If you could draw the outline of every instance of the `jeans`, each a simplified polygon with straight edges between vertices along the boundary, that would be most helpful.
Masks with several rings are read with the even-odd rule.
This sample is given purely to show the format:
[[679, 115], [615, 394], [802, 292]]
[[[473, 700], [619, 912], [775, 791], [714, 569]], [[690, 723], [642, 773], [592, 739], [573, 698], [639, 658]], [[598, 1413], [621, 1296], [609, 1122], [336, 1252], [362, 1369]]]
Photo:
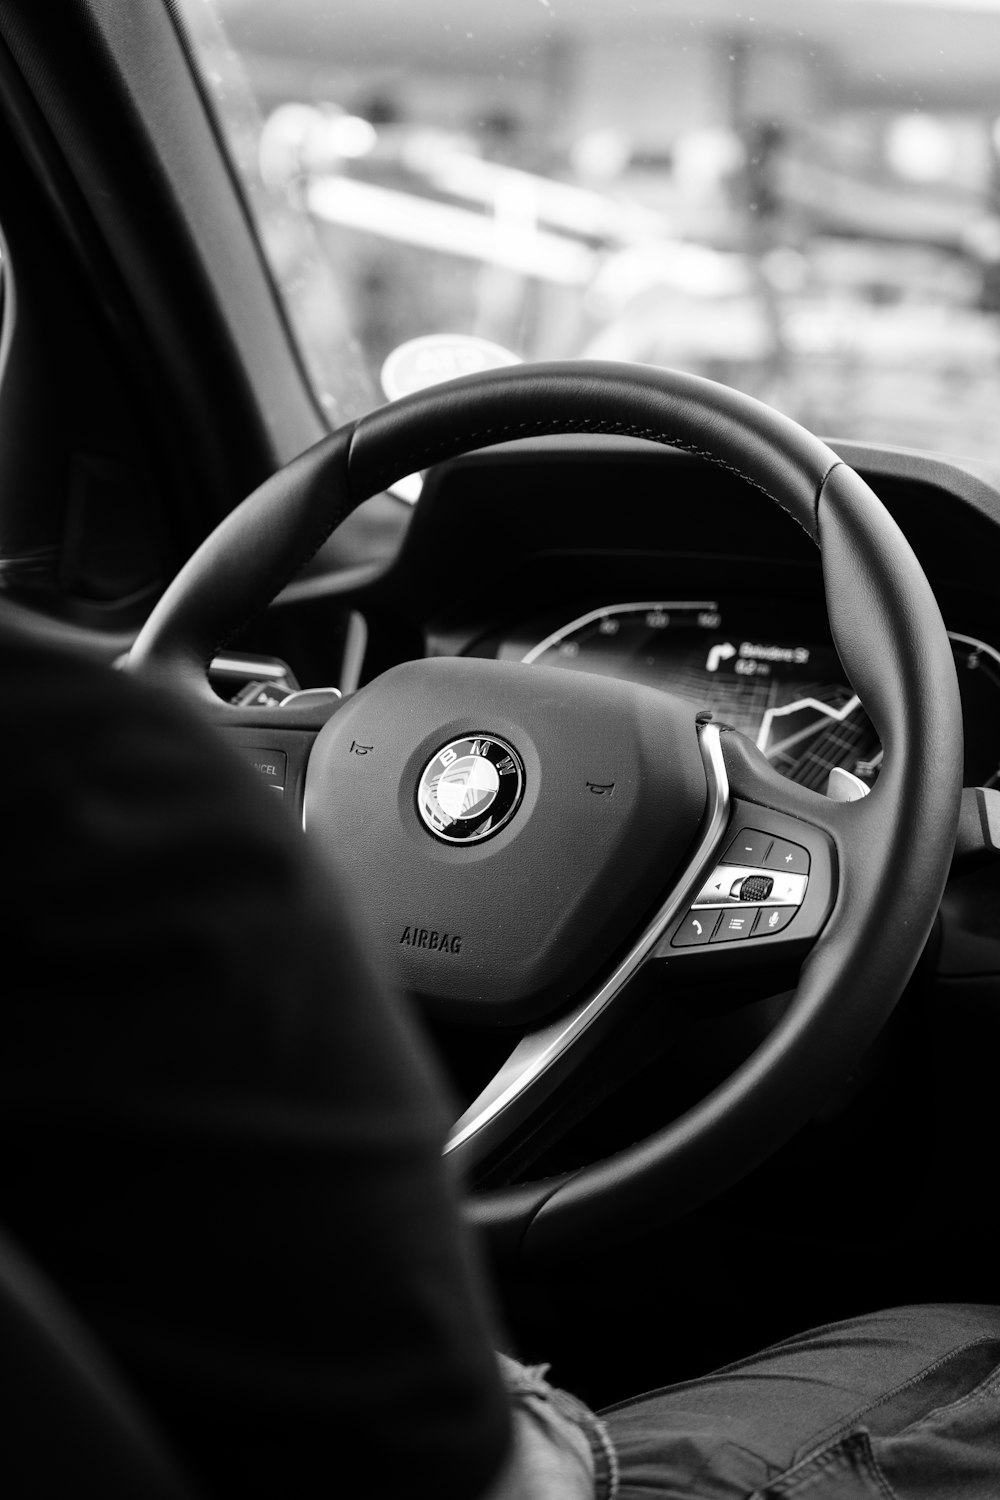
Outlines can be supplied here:
[[617, 1454], [620, 1477], [618, 1500], [828, 1500], [1000, 1500], [1000, 1307], [935, 1305], [897, 1309], [815, 1329], [704, 1377], [620, 1403], [600, 1413]]

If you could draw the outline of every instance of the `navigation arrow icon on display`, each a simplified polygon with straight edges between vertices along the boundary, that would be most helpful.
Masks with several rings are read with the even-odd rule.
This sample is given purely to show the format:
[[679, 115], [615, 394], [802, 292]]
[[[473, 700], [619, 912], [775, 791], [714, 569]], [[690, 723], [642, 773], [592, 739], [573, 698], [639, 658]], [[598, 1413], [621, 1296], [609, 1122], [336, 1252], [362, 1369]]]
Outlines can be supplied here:
[[717, 671], [721, 663], [735, 656], [737, 650], [730, 642], [723, 642], [712, 647], [708, 654], [706, 669], [709, 673]]

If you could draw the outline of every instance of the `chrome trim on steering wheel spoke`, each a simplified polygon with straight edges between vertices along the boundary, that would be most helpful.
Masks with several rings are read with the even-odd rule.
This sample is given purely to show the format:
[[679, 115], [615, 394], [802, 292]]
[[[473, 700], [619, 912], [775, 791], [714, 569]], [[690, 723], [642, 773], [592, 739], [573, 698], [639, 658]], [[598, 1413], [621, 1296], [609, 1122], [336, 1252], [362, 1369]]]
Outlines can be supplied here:
[[706, 772], [707, 802], [693, 854], [671, 893], [624, 958], [594, 994], [571, 1011], [523, 1037], [498, 1072], [455, 1124], [443, 1151], [464, 1167], [472, 1166], [496, 1147], [547, 1097], [566, 1074], [571, 1053], [575, 1061], [603, 1035], [613, 1004], [683, 909], [693, 903], [712, 868], [729, 818], [730, 797], [718, 726], [712, 724], [699, 725], [699, 741]]

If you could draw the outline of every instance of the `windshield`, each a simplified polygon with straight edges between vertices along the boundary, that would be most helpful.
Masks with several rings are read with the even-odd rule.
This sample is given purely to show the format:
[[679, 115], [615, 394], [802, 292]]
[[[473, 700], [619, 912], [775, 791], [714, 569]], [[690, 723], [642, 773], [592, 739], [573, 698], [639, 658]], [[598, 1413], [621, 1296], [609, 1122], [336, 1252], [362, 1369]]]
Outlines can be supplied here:
[[183, 0], [186, 22], [321, 400], [335, 423], [385, 400], [381, 371], [392, 350], [421, 334], [472, 334], [526, 360], [591, 357], [642, 361], [709, 375], [768, 401], [819, 433], [996, 457], [1000, 390], [1000, 0], [576, 0]]

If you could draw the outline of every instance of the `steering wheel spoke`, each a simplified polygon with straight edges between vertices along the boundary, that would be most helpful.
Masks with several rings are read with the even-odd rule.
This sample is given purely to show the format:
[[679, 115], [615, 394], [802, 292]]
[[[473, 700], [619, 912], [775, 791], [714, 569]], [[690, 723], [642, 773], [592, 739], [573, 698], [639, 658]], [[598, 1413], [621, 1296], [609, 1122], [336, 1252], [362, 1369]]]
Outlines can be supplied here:
[[452, 1130], [444, 1150], [468, 1171], [518, 1131], [619, 1021], [632, 986], [646, 966], [655, 958], [713, 867], [730, 815], [730, 798], [718, 727], [710, 724], [699, 726], [699, 746], [705, 770], [706, 801], [695, 841], [686, 862], [656, 911], [599, 984], [553, 1020], [525, 1034], [495, 1076], [465, 1111]]

